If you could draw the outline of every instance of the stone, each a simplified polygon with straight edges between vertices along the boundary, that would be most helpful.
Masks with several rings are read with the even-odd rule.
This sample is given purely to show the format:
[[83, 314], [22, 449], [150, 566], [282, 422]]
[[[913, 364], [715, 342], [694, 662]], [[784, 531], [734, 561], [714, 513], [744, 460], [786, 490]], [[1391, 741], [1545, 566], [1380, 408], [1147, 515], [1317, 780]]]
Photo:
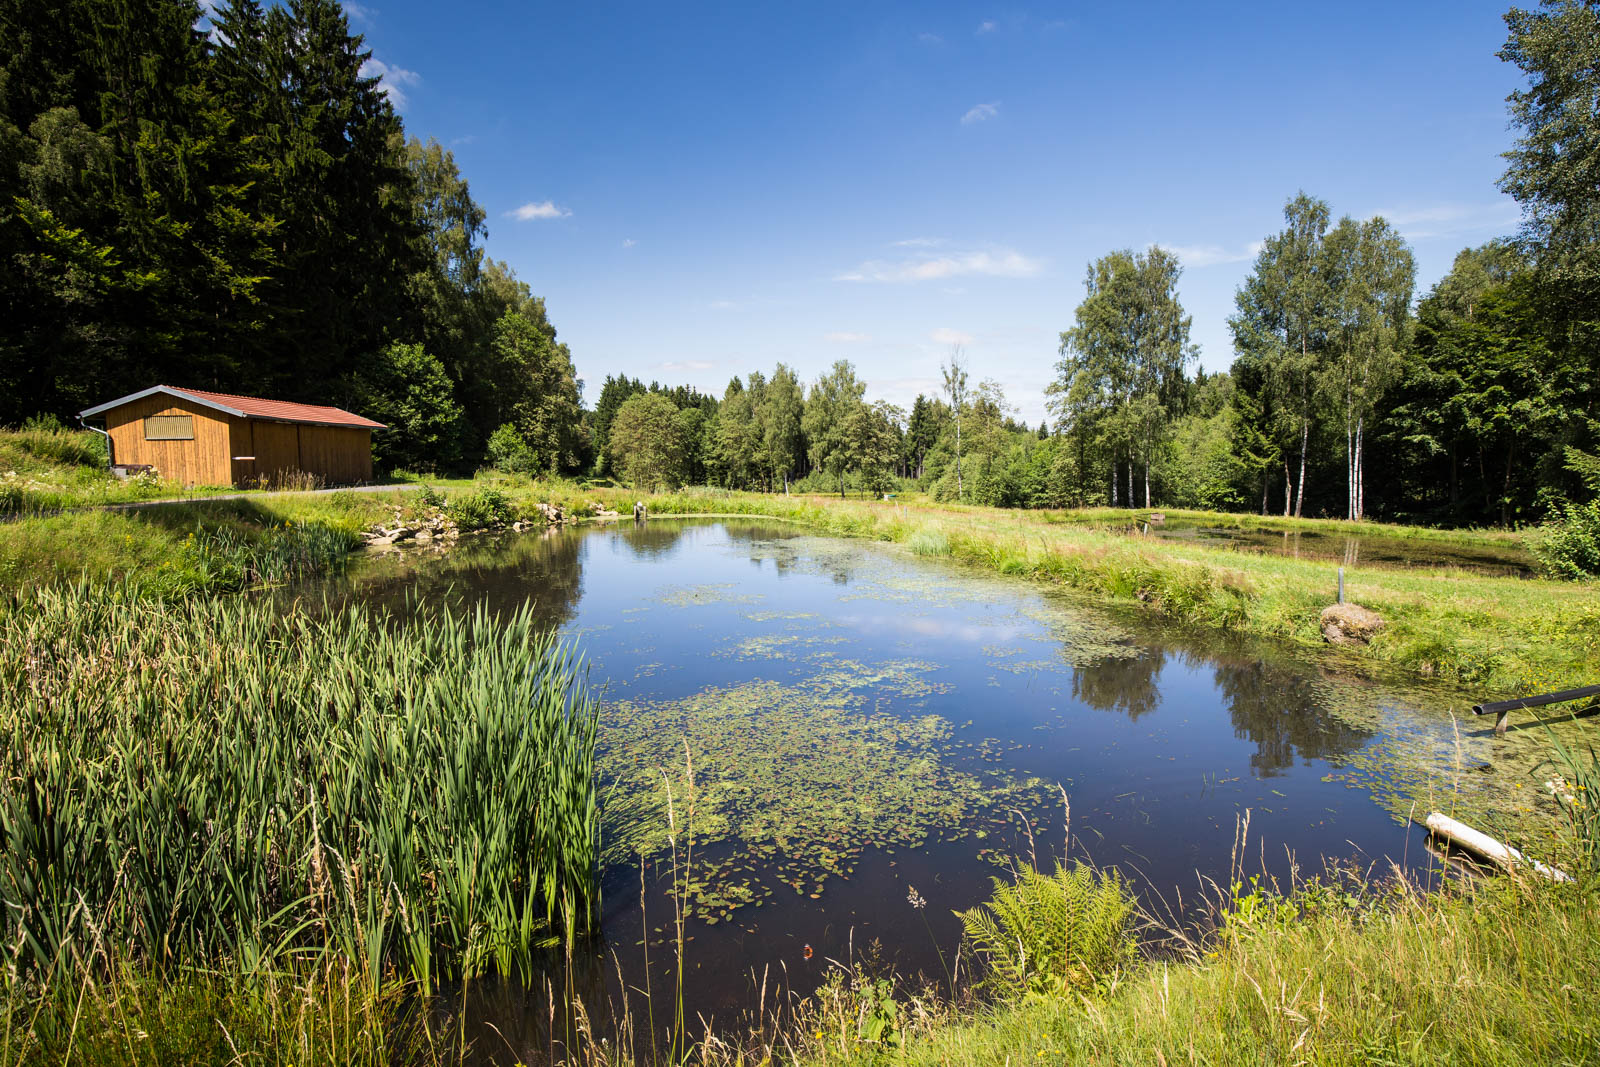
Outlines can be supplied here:
[[1383, 618], [1369, 609], [1354, 603], [1332, 604], [1322, 610], [1319, 620], [1323, 637], [1328, 643], [1341, 646], [1366, 645], [1385, 625]]

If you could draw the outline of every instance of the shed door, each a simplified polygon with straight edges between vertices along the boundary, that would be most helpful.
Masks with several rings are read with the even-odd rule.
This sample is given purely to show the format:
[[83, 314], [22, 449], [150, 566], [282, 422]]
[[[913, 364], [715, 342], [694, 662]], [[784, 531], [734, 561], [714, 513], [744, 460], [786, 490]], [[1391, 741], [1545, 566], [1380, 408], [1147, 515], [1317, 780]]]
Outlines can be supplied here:
[[258, 478], [265, 478], [269, 484], [279, 481], [286, 475], [294, 474], [302, 469], [299, 451], [298, 427], [292, 424], [252, 420], [255, 462], [254, 471]]

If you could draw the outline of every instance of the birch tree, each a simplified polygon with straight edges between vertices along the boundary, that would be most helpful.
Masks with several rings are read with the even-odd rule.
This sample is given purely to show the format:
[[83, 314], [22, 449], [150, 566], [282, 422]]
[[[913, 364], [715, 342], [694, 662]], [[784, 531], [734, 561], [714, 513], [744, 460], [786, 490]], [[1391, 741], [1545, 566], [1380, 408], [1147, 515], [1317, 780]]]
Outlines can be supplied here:
[[1324, 252], [1331, 296], [1328, 341], [1329, 355], [1324, 373], [1325, 388], [1342, 415], [1345, 430], [1348, 519], [1359, 520], [1365, 515], [1365, 433], [1368, 416], [1397, 374], [1410, 325], [1410, 307], [1416, 269], [1412, 253], [1398, 233], [1381, 216], [1359, 223], [1345, 216], [1327, 237]]
[[1284, 206], [1285, 229], [1265, 239], [1251, 274], [1236, 294], [1237, 313], [1228, 319], [1237, 351], [1261, 359], [1268, 372], [1268, 384], [1288, 417], [1286, 429], [1298, 440], [1298, 480], [1291, 479], [1287, 448], [1283, 459], [1286, 495], [1285, 514], [1301, 515], [1305, 494], [1306, 460], [1318, 397], [1318, 383], [1322, 374], [1332, 297], [1323, 247], [1329, 219], [1328, 204], [1301, 192]]
[[1142, 254], [1124, 250], [1110, 253], [1089, 266], [1085, 279], [1086, 296], [1076, 310], [1076, 326], [1062, 333], [1057, 380], [1050, 388], [1058, 415], [1079, 429], [1094, 428], [1111, 455], [1111, 501], [1117, 505], [1119, 476], [1125, 468], [1127, 506], [1133, 506], [1135, 470], [1143, 466], [1144, 506], [1151, 506], [1150, 462], [1167, 437], [1174, 410], [1182, 393], [1186, 365], [1197, 355], [1189, 339], [1191, 320], [1182, 307], [1175, 288], [1182, 269], [1175, 255], [1155, 245]]
[[944, 390], [949, 399], [954, 419], [955, 435], [955, 451], [957, 482], [957, 499], [961, 501], [963, 494], [962, 465], [962, 413], [967, 401], [968, 385], [968, 373], [962, 344], [955, 344], [951, 348], [948, 360], [941, 366]]

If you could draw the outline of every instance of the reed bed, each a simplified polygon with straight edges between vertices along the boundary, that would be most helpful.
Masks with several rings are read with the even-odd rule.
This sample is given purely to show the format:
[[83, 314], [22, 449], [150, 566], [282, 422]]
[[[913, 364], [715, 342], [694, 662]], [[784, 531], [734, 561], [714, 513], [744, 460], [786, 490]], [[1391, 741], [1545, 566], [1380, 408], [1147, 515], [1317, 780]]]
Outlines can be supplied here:
[[163, 600], [78, 583], [0, 605], [0, 846], [0, 933], [13, 973], [40, 985], [72, 985], [108, 943], [119, 958], [156, 971], [215, 964], [245, 976], [340, 958], [372, 985], [398, 978], [426, 991], [445, 981], [486, 972], [531, 975], [535, 952], [558, 936], [577, 937], [596, 924], [599, 833], [594, 765], [597, 713], [579, 656], [522, 610], [506, 615], [440, 612], [403, 625], [359, 607], [310, 614], [247, 598]]

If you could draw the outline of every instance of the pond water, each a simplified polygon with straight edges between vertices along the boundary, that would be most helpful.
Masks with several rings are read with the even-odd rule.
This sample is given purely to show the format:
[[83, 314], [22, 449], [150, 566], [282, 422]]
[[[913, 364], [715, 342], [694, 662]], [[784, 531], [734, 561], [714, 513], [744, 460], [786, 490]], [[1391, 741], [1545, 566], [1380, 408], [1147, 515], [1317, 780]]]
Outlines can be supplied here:
[[[651, 520], [648, 524], [564, 529], [465, 543], [443, 556], [417, 551], [371, 559], [311, 594], [333, 593], [406, 611], [417, 599], [510, 609], [529, 602], [583, 648], [603, 699], [601, 772], [606, 792], [603, 938], [558, 971], [569, 976], [601, 1032], [625, 998], [642, 1019], [641, 989], [653, 990], [658, 1029], [670, 1014], [672, 941], [668, 820], [693, 832], [686, 1004], [689, 1016], [732, 1020], [757, 1007], [758, 987], [809, 994], [832, 960], [860, 959], [876, 941], [880, 964], [941, 981], [960, 934], [953, 912], [983, 901], [1005, 858], [1036, 851], [1043, 866], [1064, 849], [1063, 793], [1070, 801], [1071, 855], [1123, 870], [1176, 921], [1191, 917], [1205, 880], [1227, 883], [1239, 817], [1250, 811], [1247, 870], [1287, 876], [1291, 855], [1312, 872], [1327, 858], [1426, 865], [1422, 836], [1402, 818], [1463, 757], [1450, 714], [1466, 697], [1377, 682], [1334, 657], [1295, 658], [1273, 648], [1161, 627], [1137, 613], [1122, 614], [873, 543], [813, 537], [793, 527], [748, 522]], [[550, 1048], [549, 991], [490, 981], [471, 991], [466, 1022], [488, 1060], [535, 1062]], [[919, 911], [907, 901], [913, 887], [929, 904]]]
[[1150, 535], [1166, 540], [1189, 541], [1211, 546], [1294, 557], [1333, 561], [1348, 567], [1361, 566], [1458, 569], [1491, 576], [1533, 577], [1536, 572], [1534, 560], [1527, 552], [1513, 545], [1465, 545], [1420, 539], [1389, 537], [1373, 533], [1347, 534], [1193, 525], [1170, 522], [1150, 527]]

